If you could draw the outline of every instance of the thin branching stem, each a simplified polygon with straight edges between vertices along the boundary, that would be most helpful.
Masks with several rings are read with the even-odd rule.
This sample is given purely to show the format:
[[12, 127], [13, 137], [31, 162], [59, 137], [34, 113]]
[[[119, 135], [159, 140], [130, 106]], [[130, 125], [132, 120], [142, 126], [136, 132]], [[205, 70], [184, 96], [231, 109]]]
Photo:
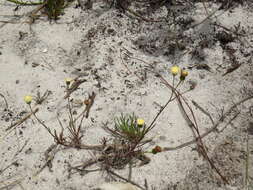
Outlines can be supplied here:
[[173, 75], [173, 87], [170, 89], [172, 90], [171, 93], [169, 100], [168, 100], [164, 106], [163, 106], [155, 117], [152, 121], [148, 128], [151, 128], [154, 124], [163, 111], [168, 105], [170, 102], [174, 100], [175, 99], [171, 99], [173, 98], [173, 94], [175, 93], [177, 87], [179, 86], [180, 82], [178, 84], [176, 88], [174, 88], [174, 78], [175, 78]]
[[[174, 89], [177, 99], [180, 107], [183, 112], [183, 114], [185, 117], [189, 126], [192, 128], [190, 129], [194, 129], [197, 134], [197, 135], [194, 133], [197, 137], [196, 136], [197, 141], [196, 141], [200, 152], [203, 156], [209, 163], [213, 169], [214, 169], [224, 182], [224, 183], [229, 184], [228, 180], [222, 175], [219, 169], [215, 166], [213, 162], [209, 157], [206, 150], [205, 146], [200, 135], [200, 134], [197, 122], [193, 111], [188, 103], [178, 90], [177, 90], [172, 86], [159, 74], [158, 74], [161, 80], [165, 83], [167, 87], [173, 90]], [[194, 121], [194, 123], [192, 122], [185, 109], [181, 100], [182, 99], [190, 111], [192, 117]]]
[[32, 109], [31, 105], [29, 103], [29, 107], [31, 111], [31, 112], [37, 121], [47, 130], [52, 137], [56, 137], [54, 135], [49, 128], [50, 127], [48, 127], [37, 117], [35, 113]]

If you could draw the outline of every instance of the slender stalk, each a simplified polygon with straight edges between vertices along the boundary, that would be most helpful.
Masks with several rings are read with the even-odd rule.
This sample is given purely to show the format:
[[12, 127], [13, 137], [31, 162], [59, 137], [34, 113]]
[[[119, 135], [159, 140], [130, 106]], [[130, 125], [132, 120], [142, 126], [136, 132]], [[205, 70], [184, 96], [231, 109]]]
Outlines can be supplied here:
[[48, 127], [37, 117], [35, 113], [32, 109], [30, 104], [29, 103], [29, 107], [31, 111], [31, 112], [38, 122], [49, 132], [52, 137], [56, 137], [54, 135]]
[[176, 88], [174, 88], [174, 83], [175, 77], [173, 74], [173, 85], [171, 89], [172, 90], [171, 95], [169, 99], [166, 103], [160, 110], [151, 123], [148, 128], [148, 129], [151, 128], [153, 127], [151, 126], [153, 126], [155, 122], [163, 111], [168, 105], [169, 103], [175, 99], [176, 98], [172, 98], [174, 93], [175, 93], [177, 87], [180, 85], [181, 81], [177, 84]]

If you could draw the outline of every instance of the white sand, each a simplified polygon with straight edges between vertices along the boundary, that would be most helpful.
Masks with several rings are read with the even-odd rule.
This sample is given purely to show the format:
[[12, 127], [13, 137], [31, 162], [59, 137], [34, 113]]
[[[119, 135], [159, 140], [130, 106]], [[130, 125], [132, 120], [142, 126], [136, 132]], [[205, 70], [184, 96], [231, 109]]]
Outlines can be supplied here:
[[[93, 91], [97, 94], [88, 119], [84, 121], [85, 133], [83, 139], [86, 144], [97, 144], [106, 134], [101, 127], [103, 122], [107, 121], [112, 125], [113, 118], [121, 113], [130, 113], [134, 112], [140, 117], [145, 119], [146, 123], [150, 123], [158, 111], [160, 105], [164, 105], [170, 96], [170, 92], [153, 73], [147, 73], [147, 79], [143, 81], [139, 80], [133, 72], [143, 77], [145, 63], [135, 60], [125, 62], [132, 73], [128, 72], [120, 57], [121, 50], [127, 50], [137, 57], [149, 63], [157, 62], [156, 68], [165, 79], [172, 83], [172, 77], [168, 70], [172, 65], [172, 58], [158, 53], [166, 50], [161, 48], [155, 55], [150, 54], [139, 49], [135, 43], [140, 36], [144, 37], [147, 41], [155, 36], [163, 36], [169, 28], [161, 25], [160, 30], [154, 31], [159, 25], [135, 20], [124, 15], [120, 18], [116, 9], [101, 8], [105, 3], [95, 2], [92, 10], [81, 11], [74, 8], [75, 2], [71, 7], [66, 9], [65, 13], [57, 23], [49, 23], [45, 17], [31, 25], [32, 32], [24, 17], [16, 24], [6, 24], [0, 28], [0, 93], [4, 95], [8, 102], [9, 109], [4, 111], [5, 103], [0, 96], [0, 156], [0, 171], [13, 162], [18, 163], [11, 166], [0, 174], [0, 188], [19, 180], [21, 185], [14, 185], [12, 189], [69, 189], [86, 190], [108, 181], [109, 177], [105, 173], [95, 172], [82, 176], [77, 173], [68, 178], [68, 164], [77, 165], [95, 156], [92, 151], [69, 149], [58, 152], [53, 161], [52, 173], [46, 166], [38, 175], [34, 176], [45, 163], [44, 153], [53, 142], [53, 138], [39, 124], [34, 118], [27, 120], [10, 133], [4, 131], [8, 126], [23, 116], [17, 116], [24, 111], [29, 112], [28, 108], [23, 101], [23, 97], [28, 94], [35, 96], [38, 90], [42, 93], [49, 89], [52, 93], [41, 106], [37, 115], [53, 129], [61, 130], [56, 118], [56, 112], [61, 113], [61, 119], [66, 118], [66, 103], [63, 99], [64, 94], [64, 78], [69, 77], [75, 78], [82, 73], [88, 81], [82, 84], [78, 90], [71, 95], [74, 99], [81, 100]], [[194, 111], [202, 133], [213, 126], [209, 118], [191, 104], [191, 100], [195, 101], [210, 113], [214, 120], [217, 121], [221, 110], [229, 108], [232, 104], [248, 96], [243, 91], [243, 87], [252, 88], [252, 62], [249, 57], [243, 56], [246, 51], [252, 54], [252, 50], [245, 41], [246, 50], [237, 40], [230, 45], [236, 48], [236, 55], [242, 65], [236, 70], [226, 76], [222, 76], [231, 65], [230, 62], [224, 62], [225, 53], [217, 41], [211, 48], [204, 48], [206, 57], [204, 63], [210, 67], [211, 71], [192, 69], [185, 83], [180, 88], [182, 92], [190, 88], [190, 80], [197, 83], [196, 89], [184, 94]], [[192, 151], [195, 145], [175, 151], [167, 152], [154, 155], [148, 155], [151, 159], [150, 163], [141, 167], [133, 168], [132, 180], [143, 186], [145, 178], [149, 185], [159, 189], [164, 189], [169, 185], [181, 181], [195, 165], [205, 162], [196, 151]], [[156, 145], [163, 147], [176, 146], [192, 139], [192, 133], [181, 113], [175, 100], [169, 105], [156, 122], [156, 126], [148, 136], [154, 138], [153, 142], [148, 146], [149, 150]], [[231, 13], [226, 12], [216, 19], [226, 27], [231, 27], [239, 22], [252, 33], [253, 19], [253, 13], [242, 7], [234, 8]], [[228, 135], [233, 133], [235, 126], [230, 124], [222, 133], [208, 135], [204, 141], [211, 151]], [[181, 67], [186, 67], [199, 63], [187, 53], [178, 58], [177, 64]], [[0, 15], [13, 15], [14, 7], [2, 0], [0, 6]], [[202, 4], [198, 4], [194, 18], [198, 22], [205, 18], [205, 11]], [[252, 100], [237, 108], [242, 112], [246, 112], [252, 104]], [[200, 30], [204, 24], [194, 30], [190, 29], [186, 31], [192, 36]], [[240, 121], [246, 121], [242, 116], [234, 120], [236, 127], [240, 127]], [[25, 13], [32, 8], [23, 8], [14, 14]], [[128, 169], [115, 172], [127, 177]], [[155, 16], [164, 15], [166, 10], [162, 9], [156, 12]], [[246, 40], [252, 45], [253, 37], [249, 36]], [[223, 11], [218, 11], [215, 15], [220, 15]], [[9, 20], [2, 16], [0, 20]], [[221, 123], [220, 130], [226, 123]], [[94, 77], [95, 71], [99, 78]], [[25, 144], [27, 145], [18, 153]]]

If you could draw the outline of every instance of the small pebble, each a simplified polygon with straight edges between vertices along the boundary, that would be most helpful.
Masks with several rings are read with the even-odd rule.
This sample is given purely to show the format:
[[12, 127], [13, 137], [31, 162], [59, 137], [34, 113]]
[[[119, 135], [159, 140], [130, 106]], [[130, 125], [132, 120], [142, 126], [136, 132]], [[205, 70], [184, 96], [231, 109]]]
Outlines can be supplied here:
[[43, 53], [47, 53], [48, 52], [47, 48], [46, 48], [42, 50]]

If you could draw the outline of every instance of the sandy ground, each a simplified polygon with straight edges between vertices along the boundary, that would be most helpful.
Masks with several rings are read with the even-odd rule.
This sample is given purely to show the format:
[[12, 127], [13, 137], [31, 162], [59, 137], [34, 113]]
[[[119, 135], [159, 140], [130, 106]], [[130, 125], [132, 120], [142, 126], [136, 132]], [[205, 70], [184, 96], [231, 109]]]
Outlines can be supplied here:
[[[98, 144], [103, 137], [108, 135], [102, 128], [103, 123], [108, 122], [108, 125], [113, 125], [113, 118], [123, 113], [134, 113], [150, 124], [161, 106], [165, 104], [170, 95], [170, 91], [154, 74], [147, 71], [144, 62], [126, 57], [125, 53], [149, 63], [165, 78], [172, 83], [172, 78], [169, 68], [175, 64], [190, 71], [189, 75], [180, 89], [181, 93], [196, 83], [196, 88], [184, 94], [194, 111], [202, 134], [213, 126], [209, 118], [198, 108], [192, 104], [192, 99], [208, 112], [216, 123], [225, 112], [238, 101], [253, 95], [253, 64], [252, 60], [253, 50], [253, 37], [249, 34], [253, 32], [253, 19], [252, 4], [236, 5], [228, 11], [219, 10], [208, 20], [193, 28], [186, 24], [182, 24], [176, 29], [163, 22], [146, 22], [131, 15], [124, 14], [102, 1], [95, 1], [91, 10], [82, 10], [76, 7], [75, 2], [65, 10], [65, 14], [56, 22], [50, 22], [43, 16], [30, 26], [26, 15], [21, 18], [12, 15], [23, 15], [35, 7], [23, 7], [14, 12], [15, 5], [0, 0], [0, 21], [12, 20], [12, 23], [0, 25], [0, 93], [7, 99], [8, 107], [5, 103], [4, 98], [0, 96], [0, 189], [46, 189], [87, 190], [114, 179], [104, 172], [91, 172], [84, 175], [77, 173], [69, 175], [69, 165], [77, 165], [97, 155], [93, 151], [70, 149], [63, 149], [56, 154], [51, 169], [45, 166], [45, 152], [55, 141], [42, 126], [32, 117], [12, 130], [5, 131], [13, 123], [24, 117], [30, 111], [22, 98], [28, 94], [36, 96], [37, 92], [44, 93], [47, 89], [52, 93], [39, 107], [38, 115], [51, 129], [61, 130], [55, 115], [59, 114], [63, 121], [66, 117], [65, 85], [64, 78], [69, 77], [74, 78], [79, 76], [88, 80], [70, 96], [76, 101], [82, 100], [92, 93], [96, 93], [94, 104], [91, 109], [89, 118], [83, 122], [84, 142], [90, 144]], [[140, 167], [133, 167], [132, 180], [143, 186], [146, 179], [149, 186], [157, 190], [174, 189], [245, 189], [246, 161], [248, 157], [249, 168], [252, 168], [253, 160], [253, 107], [253, 100], [249, 99], [235, 108], [219, 125], [218, 132], [210, 133], [204, 140], [210, 156], [221, 171], [230, 181], [229, 185], [225, 185], [204, 159], [198, 155], [194, 144], [174, 151], [163, 152], [155, 155], [149, 154], [150, 163]], [[173, 101], [160, 116], [155, 127], [148, 136], [154, 140], [145, 147], [150, 150], [155, 144], [164, 147], [173, 147], [193, 139], [192, 133], [180, 111], [177, 102]], [[202, 3], [195, 3], [194, 5], [176, 6], [174, 8], [182, 10], [177, 18], [193, 18], [192, 24], [200, 23], [207, 16]], [[245, 35], [227, 41], [220, 33], [226, 29], [213, 25], [215, 22], [227, 28], [235, 28], [240, 23], [239, 31], [246, 31]], [[162, 7], [146, 16], [158, 20], [167, 14], [167, 9]], [[207, 7], [210, 14], [221, 5], [213, 3]], [[114, 171], [127, 178], [128, 168]], [[183, 49], [175, 48], [175, 34]], [[235, 64], [241, 64], [235, 71], [226, 74]], [[249, 180], [252, 189], [253, 172], [249, 169]], [[81, 107], [75, 107], [77, 112], [81, 111]], [[232, 122], [228, 121], [237, 114]], [[249, 151], [246, 150], [249, 143]]]

